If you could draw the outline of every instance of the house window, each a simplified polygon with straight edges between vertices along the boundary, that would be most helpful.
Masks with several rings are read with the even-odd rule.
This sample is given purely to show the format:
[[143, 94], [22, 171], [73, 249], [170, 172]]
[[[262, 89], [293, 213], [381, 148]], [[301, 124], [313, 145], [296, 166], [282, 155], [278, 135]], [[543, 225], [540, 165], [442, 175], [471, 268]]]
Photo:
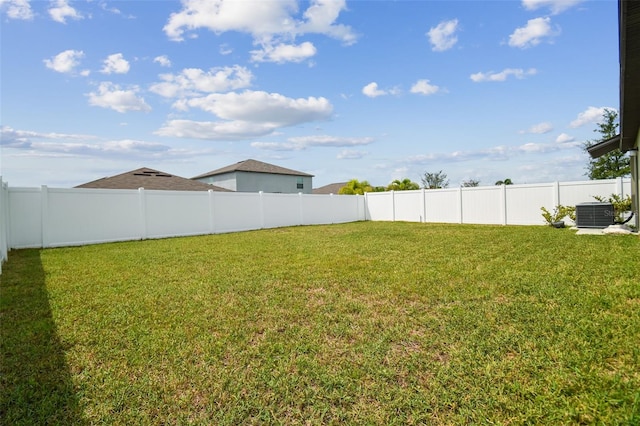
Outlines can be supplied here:
[[304, 188], [303, 179], [302, 177], [298, 177], [297, 180], [297, 189], [302, 189]]

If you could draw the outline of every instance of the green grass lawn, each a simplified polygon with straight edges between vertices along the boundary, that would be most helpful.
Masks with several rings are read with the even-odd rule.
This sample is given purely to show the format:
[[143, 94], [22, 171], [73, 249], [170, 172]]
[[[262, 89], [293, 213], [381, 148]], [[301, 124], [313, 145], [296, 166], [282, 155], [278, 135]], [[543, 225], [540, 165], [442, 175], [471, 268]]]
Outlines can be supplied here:
[[1, 277], [0, 296], [0, 424], [437, 424], [640, 424], [640, 238], [579, 236], [567, 229], [403, 223], [362, 222], [342, 225], [283, 228], [242, 233], [131, 242], [58, 249], [12, 251]]

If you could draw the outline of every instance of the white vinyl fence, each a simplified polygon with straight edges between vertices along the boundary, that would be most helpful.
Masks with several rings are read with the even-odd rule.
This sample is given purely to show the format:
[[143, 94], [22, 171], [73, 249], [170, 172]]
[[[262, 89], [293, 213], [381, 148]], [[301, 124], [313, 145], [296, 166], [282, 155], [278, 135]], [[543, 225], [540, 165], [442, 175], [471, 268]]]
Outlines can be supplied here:
[[595, 196], [609, 197], [613, 194], [624, 196], [630, 195], [631, 187], [630, 179], [619, 179], [518, 185], [510, 185], [406, 191], [392, 191], [365, 194], [366, 219], [376, 221], [395, 221], [514, 225], [544, 225], [545, 221], [541, 215], [541, 206], [552, 212], [557, 205], [574, 206], [579, 203], [596, 201]]
[[630, 180], [626, 179], [483, 187], [372, 193], [361, 196], [216, 192], [131, 190], [33, 188], [11, 188], [0, 179], [0, 268], [10, 249], [65, 246], [153, 238], [221, 233], [298, 225], [342, 223], [364, 220], [516, 225], [542, 225], [541, 206], [551, 210], [559, 204], [572, 206], [582, 202], [594, 201], [593, 196], [630, 195]]
[[198, 191], [158, 191], [146, 190], [56, 189], [44, 186], [40, 188], [8, 188], [8, 215], [3, 215], [3, 223], [8, 222], [8, 248], [54, 247], [142, 239], [222, 233], [288, 226], [338, 223], [364, 220], [364, 197], [347, 197], [328, 195], [208, 192]]

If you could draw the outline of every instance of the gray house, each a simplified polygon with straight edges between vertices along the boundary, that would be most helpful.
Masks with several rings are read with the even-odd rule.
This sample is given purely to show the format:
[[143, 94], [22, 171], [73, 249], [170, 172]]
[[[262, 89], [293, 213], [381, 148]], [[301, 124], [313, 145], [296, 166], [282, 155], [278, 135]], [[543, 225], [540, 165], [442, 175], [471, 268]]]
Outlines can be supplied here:
[[234, 191], [239, 192], [291, 193], [297, 193], [312, 194], [312, 181], [313, 175], [254, 160], [249, 159], [193, 177], [192, 180], [214, 185]]
[[82, 184], [75, 187], [76, 188], [113, 189], [136, 189], [143, 188], [149, 190], [195, 191], [206, 191], [211, 190], [219, 192], [229, 192], [229, 190], [219, 187], [202, 183], [153, 169], [145, 167], [113, 176], [103, 178]]

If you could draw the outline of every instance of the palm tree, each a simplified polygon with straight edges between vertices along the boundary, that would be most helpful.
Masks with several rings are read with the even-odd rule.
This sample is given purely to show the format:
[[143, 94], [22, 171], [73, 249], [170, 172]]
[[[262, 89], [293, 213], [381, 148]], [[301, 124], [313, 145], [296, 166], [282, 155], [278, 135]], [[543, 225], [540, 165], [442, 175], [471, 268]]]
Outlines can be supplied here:
[[397, 179], [393, 181], [387, 186], [387, 190], [401, 191], [408, 190], [416, 190], [420, 188], [418, 184], [412, 181], [408, 178], [404, 178], [402, 181]]
[[338, 194], [353, 195], [357, 194], [362, 195], [366, 192], [372, 192], [374, 189], [366, 180], [360, 181], [356, 179], [351, 179], [346, 185], [339, 189]]
[[496, 185], [512, 185], [513, 183], [510, 178], [505, 178], [507, 179], [497, 181], [495, 184]]

